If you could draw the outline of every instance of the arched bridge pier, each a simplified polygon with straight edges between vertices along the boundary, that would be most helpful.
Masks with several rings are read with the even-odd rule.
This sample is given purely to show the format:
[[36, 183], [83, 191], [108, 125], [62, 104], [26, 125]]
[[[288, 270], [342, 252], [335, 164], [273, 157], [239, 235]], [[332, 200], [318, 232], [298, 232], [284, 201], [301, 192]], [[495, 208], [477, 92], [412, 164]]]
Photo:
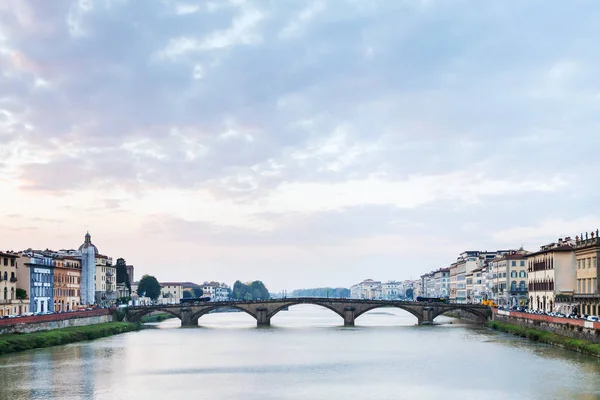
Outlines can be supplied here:
[[139, 321], [141, 317], [149, 313], [158, 311], [168, 313], [181, 320], [182, 326], [197, 326], [199, 318], [213, 310], [221, 308], [235, 308], [247, 313], [257, 320], [257, 326], [269, 326], [272, 317], [282, 310], [294, 305], [303, 304], [310, 304], [324, 307], [330, 309], [342, 318], [345, 326], [354, 326], [356, 318], [371, 310], [384, 307], [393, 307], [405, 310], [416, 317], [419, 325], [433, 324], [436, 317], [448, 311], [461, 310], [472, 315], [477, 322], [484, 323], [491, 315], [491, 310], [488, 306], [469, 304], [426, 303], [415, 302], [376, 300], [315, 298], [286, 298], [280, 299], [253, 301], [235, 301], [202, 303], [187, 305], [166, 305], [129, 307], [127, 311], [127, 321]]

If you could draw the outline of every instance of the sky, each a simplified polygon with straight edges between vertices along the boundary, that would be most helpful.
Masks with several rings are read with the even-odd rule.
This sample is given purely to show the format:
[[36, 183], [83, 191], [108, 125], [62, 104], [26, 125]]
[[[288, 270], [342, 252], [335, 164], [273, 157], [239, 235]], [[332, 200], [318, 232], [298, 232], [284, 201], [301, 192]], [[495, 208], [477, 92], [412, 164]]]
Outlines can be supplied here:
[[1, 0], [0, 13], [0, 250], [77, 248], [88, 230], [101, 253], [135, 264], [137, 277], [146, 272], [163, 281], [209, 281], [262, 280], [272, 292], [319, 286], [349, 286], [364, 279], [405, 280], [450, 264], [464, 250], [538, 249], [540, 245], [600, 227], [599, 205], [600, 161], [600, 5], [597, 1], [555, 2], [540, 1], [498, 2], [455, 0], [220, 0], [216, 1], [122, 0]]

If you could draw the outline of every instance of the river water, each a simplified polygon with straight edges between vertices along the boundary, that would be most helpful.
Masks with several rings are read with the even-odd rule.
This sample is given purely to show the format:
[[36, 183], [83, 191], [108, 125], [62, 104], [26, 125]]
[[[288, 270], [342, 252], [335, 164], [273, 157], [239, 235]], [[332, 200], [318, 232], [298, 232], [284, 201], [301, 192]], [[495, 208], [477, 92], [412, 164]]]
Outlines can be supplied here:
[[579, 354], [465, 324], [451, 318], [437, 317], [438, 326], [414, 326], [416, 319], [402, 310], [388, 309], [372, 311], [358, 318], [354, 328], [344, 328], [340, 317], [328, 310], [302, 304], [274, 316], [271, 328], [256, 328], [254, 319], [245, 313], [221, 313], [202, 316], [199, 328], [179, 328], [179, 320], [167, 320], [148, 329], [94, 341], [31, 351], [0, 357], [0, 399], [20, 400], [31, 399], [209, 399], [213, 400], [400, 399], [586, 399], [600, 399], [600, 359]]

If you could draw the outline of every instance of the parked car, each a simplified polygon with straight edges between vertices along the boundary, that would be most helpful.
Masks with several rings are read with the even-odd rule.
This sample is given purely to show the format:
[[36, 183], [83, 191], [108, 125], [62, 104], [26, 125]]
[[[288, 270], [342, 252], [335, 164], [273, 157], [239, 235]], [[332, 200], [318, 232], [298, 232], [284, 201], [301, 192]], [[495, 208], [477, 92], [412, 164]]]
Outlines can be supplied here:
[[598, 316], [588, 316], [587, 319], [588, 321], [595, 322], [599, 322], [599, 320]]

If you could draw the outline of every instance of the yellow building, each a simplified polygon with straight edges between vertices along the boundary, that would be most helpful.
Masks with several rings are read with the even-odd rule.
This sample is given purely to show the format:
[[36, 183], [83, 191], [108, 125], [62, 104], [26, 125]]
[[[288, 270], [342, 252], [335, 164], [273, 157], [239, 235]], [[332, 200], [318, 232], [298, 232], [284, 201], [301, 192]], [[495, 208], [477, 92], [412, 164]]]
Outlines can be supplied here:
[[10, 252], [0, 252], [0, 316], [15, 315], [21, 315], [29, 312], [29, 299], [23, 299], [21, 300], [17, 299], [17, 269], [19, 265], [20, 256], [16, 253]]
[[183, 297], [183, 287], [181, 282], [160, 282], [161, 290], [161, 299], [159, 299], [160, 302], [166, 304], [178, 304]]
[[576, 273], [577, 281], [577, 285], [574, 299], [579, 305], [579, 313], [587, 315], [593, 315], [598, 316], [600, 313], [600, 295], [598, 283], [599, 282], [598, 259], [600, 256], [600, 239], [598, 236], [598, 231], [576, 237], [575, 252], [577, 267]]

